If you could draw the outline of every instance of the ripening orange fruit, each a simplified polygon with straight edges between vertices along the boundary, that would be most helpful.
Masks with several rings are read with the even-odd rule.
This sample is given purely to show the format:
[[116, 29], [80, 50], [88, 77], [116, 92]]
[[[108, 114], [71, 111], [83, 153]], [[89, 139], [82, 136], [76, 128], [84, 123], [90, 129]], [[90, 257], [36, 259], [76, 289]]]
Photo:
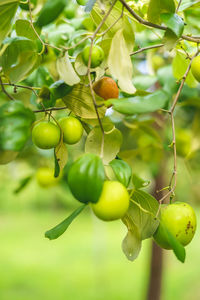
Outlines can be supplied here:
[[101, 97], [105, 100], [111, 99], [114, 98], [118, 98], [119, 96], [119, 91], [118, 87], [116, 83], [112, 78], [108, 77], [104, 77], [94, 83], [93, 85], [93, 89], [97, 95]]

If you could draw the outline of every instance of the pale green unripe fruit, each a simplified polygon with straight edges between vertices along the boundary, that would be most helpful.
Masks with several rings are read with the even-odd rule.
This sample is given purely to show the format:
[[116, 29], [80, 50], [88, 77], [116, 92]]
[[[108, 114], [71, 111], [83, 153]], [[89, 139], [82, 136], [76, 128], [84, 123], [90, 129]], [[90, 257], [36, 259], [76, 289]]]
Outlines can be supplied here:
[[100, 197], [97, 203], [93, 204], [91, 204], [92, 209], [96, 216], [102, 220], [106, 221], [110, 221], [122, 218], [125, 214], [128, 209], [129, 205], [129, 195], [127, 190], [123, 184], [117, 181], [105, 181], [104, 183], [102, 192]]
[[[189, 204], [182, 202], [177, 202], [167, 205], [163, 205], [161, 209], [161, 215], [160, 220], [165, 227], [169, 230], [183, 246], [185, 246], [190, 243], [195, 233], [196, 229], [196, 218], [195, 213], [193, 209]], [[157, 230], [154, 235], [154, 238], [158, 245], [166, 249], [172, 249], [163, 231], [162, 226], [159, 226]]]
[[38, 148], [45, 149], [50, 149], [55, 147], [59, 144], [61, 135], [60, 130], [58, 126], [51, 122], [45, 121], [41, 121], [34, 126], [32, 132], [32, 138], [33, 142]]
[[59, 124], [63, 132], [63, 139], [65, 143], [69, 144], [73, 144], [77, 143], [81, 139], [83, 132], [83, 127], [81, 123], [77, 118], [70, 116], [69, 117], [65, 117], [59, 120]]
[[54, 169], [47, 167], [41, 167], [37, 170], [36, 175], [36, 177], [37, 181], [40, 186], [45, 188], [53, 186], [57, 184], [59, 184], [58, 183], [62, 177], [62, 175], [61, 173], [58, 177], [54, 177]]
[[200, 82], [200, 56], [198, 56], [194, 58], [191, 65], [191, 70], [193, 75], [198, 82]]
[[[91, 68], [95, 68], [99, 66], [103, 61], [105, 56], [104, 53], [103, 49], [99, 46], [97, 45], [93, 45], [92, 49], [91, 58]], [[88, 66], [88, 64], [90, 53], [90, 45], [86, 45], [82, 52], [82, 58], [85, 65]]]

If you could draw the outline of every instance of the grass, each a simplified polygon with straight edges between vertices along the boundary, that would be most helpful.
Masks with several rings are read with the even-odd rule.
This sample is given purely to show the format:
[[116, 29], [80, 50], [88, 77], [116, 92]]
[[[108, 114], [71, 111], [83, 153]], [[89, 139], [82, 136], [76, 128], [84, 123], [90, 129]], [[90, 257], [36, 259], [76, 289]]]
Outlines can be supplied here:
[[[44, 232], [67, 216], [62, 212], [42, 211], [29, 211], [5, 213], [0, 214], [0, 300], [62, 300], [66, 299], [85, 300], [130, 300], [128, 299], [139, 300], [145, 299], [149, 271], [150, 241], [145, 241], [139, 258], [134, 262], [127, 261], [121, 250], [121, 242], [126, 233], [125, 226], [119, 221], [108, 223], [101, 222], [87, 212], [83, 213], [72, 225], [64, 235], [54, 242], [44, 238]], [[187, 247], [187, 259], [185, 264], [179, 263], [170, 251], [166, 253], [162, 300], [195, 300], [200, 299], [199, 274], [198, 262], [199, 256], [199, 238], [197, 233], [192, 244]]]

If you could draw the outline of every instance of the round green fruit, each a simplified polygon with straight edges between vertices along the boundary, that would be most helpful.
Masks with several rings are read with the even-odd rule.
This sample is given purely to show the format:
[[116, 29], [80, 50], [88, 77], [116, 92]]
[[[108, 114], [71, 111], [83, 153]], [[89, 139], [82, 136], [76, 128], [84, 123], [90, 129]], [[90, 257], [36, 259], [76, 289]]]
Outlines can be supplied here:
[[[195, 233], [196, 227], [196, 218], [195, 213], [193, 209], [189, 204], [182, 202], [177, 202], [167, 205], [162, 205], [161, 211], [161, 215], [160, 220], [162, 223], [177, 240], [184, 246], [190, 243]], [[159, 246], [165, 249], [171, 249], [170, 245], [167, 238], [162, 226], [159, 225], [157, 230], [154, 235], [154, 239]]]
[[40, 122], [33, 127], [32, 134], [32, 138], [33, 142], [38, 148], [45, 149], [50, 149], [55, 147], [59, 144], [61, 135], [58, 126], [51, 122], [43, 121], [41, 122]]
[[[98, 67], [103, 61], [104, 59], [104, 53], [103, 49], [99, 46], [97, 45], [93, 45], [92, 49], [91, 60], [91, 67], [94, 68]], [[88, 66], [88, 64], [90, 53], [90, 45], [87, 45], [83, 50], [82, 54], [82, 58], [85, 65]]]
[[88, 0], [76, 0], [77, 4], [83, 6], [85, 6], [87, 4]]
[[93, 204], [91, 204], [92, 209], [95, 215], [102, 220], [106, 221], [110, 221], [122, 218], [125, 214], [128, 209], [129, 205], [129, 195], [124, 185], [117, 181], [105, 181], [104, 183], [102, 192], [100, 197], [97, 203]]
[[164, 66], [165, 62], [162, 56], [158, 55], [153, 55], [152, 58], [152, 62], [151, 60], [153, 70], [157, 71], [157, 70], [163, 66]]
[[193, 75], [198, 82], [200, 82], [200, 56], [198, 56], [194, 58], [191, 65], [191, 70]]
[[54, 177], [54, 169], [47, 167], [42, 167], [38, 169], [36, 173], [36, 177], [38, 184], [42, 187], [48, 187], [56, 185], [60, 180], [62, 176], [60, 174], [58, 177]]
[[83, 128], [81, 123], [77, 118], [70, 116], [69, 117], [65, 117], [59, 120], [59, 124], [63, 132], [63, 139], [65, 143], [70, 144], [74, 144], [78, 142], [81, 138], [83, 133]]

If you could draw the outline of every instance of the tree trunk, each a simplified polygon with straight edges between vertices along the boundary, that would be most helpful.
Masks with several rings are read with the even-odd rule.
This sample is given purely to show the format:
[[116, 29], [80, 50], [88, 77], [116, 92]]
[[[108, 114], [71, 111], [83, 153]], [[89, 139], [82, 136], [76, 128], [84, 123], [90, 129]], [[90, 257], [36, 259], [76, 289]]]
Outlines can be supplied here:
[[[163, 263], [163, 251], [153, 240], [152, 245], [151, 263], [150, 266], [150, 274], [148, 290], [146, 299], [149, 300], [160, 300], [161, 298], [162, 279]], [[155, 185], [154, 196], [157, 200], [161, 198], [162, 196], [162, 192], [158, 193], [156, 192], [164, 187], [164, 180], [163, 176], [164, 172], [164, 168], [160, 167], [160, 172], [157, 176], [155, 181]]]

